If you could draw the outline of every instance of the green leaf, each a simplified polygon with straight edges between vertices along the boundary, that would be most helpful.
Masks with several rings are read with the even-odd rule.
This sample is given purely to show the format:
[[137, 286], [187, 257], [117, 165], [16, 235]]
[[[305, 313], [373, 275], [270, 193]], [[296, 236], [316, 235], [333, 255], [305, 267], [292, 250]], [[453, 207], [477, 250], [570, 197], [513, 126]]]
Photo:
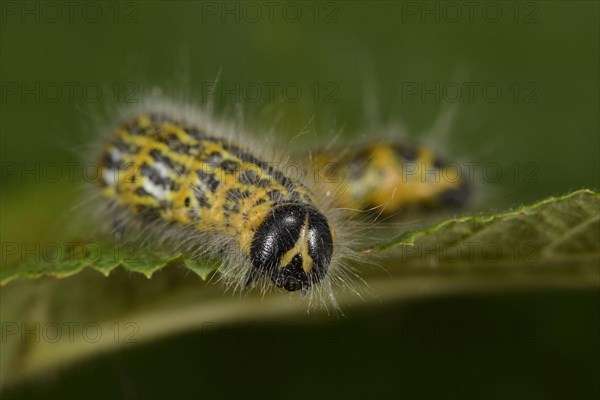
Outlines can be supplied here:
[[[144, 274], [147, 278], [151, 278], [154, 272], [166, 266], [179, 260], [182, 256], [178, 254], [171, 255], [165, 251], [157, 251], [146, 249], [138, 250], [134, 243], [122, 243], [79, 241], [73, 241], [56, 248], [54, 254], [48, 256], [47, 252], [32, 255], [33, 260], [29, 260], [22, 264], [7, 267], [0, 270], [0, 284], [5, 284], [17, 278], [35, 279], [44, 276], [53, 276], [57, 278], [64, 278], [78, 273], [87, 267], [93, 268], [107, 277], [116, 267], [121, 266], [127, 270]], [[210, 271], [197, 267], [189, 269], [200, 272], [205, 279]]]
[[[550, 260], [559, 257], [576, 258], [599, 255], [598, 235], [600, 198], [598, 193], [587, 190], [581, 190], [565, 196], [550, 198], [539, 203], [502, 213], [480, 216], [472, 216], [447, 220], [427, 229], [405, 232], [391, 241], [363, 250], [364, 254], [385, 252], [400, 247], [404, 250], [401, 255], [403, 262], [453, 263], [488, 261], [486, 262], [512, 261], [518, 263], [536, 263], [543, 259]], [[55, 261], [32, 261], [0, 270], [0, 283], [5, 284], [16, 278], [34, 279], [46, 275], [62, 278], [76, 274], [86, 267], [94, 268], [107, 276], [114, 268], [121, 266], [129, 271], [141, 273], [150, 278], [158, 270], [170, 264], [180, 261], [204, 280], [219, 267], [218, 260], [190, 259], [180, 254], [171, 254], [161, 251], [146, 249], [138, 250], [134, 243], [123, 244], [104, 242], [76, 241], [65, 246], [58, 252], [61, 256]]]
[[[254, 291], [234, 296], [224, 292], [222, 286], [204, 281], [218, 267], [218, 260], [196, 261], [158, 252], [132, 253], [128, 246], [117, 246], [107, 243], [92, 245], [82, 241], [65, 252], [60, 262], [43, 264], [27, 263], [18, 267], [2, 269], [2, 281], [11, 283], [2, 287], [0, 308], [4, 342], [0, 354], [0, 386], [13, 383], [109, 350], [139, 344], [187, 330], [209, 329], [221, 323], [267, 320], [283, 316], [297, 318], [316, 325], [329, 316], [318, 312], [307, 313], [307, 301], [298, 294], [276, 290], [264, 296]], [[451, 219], [427, 229], [404, 233], [395, 239], [364, 251], [365, 257], [376, 257], [378, 266], [359, 265], [355, 268], [368, 285], [360, 290], [362, 297], [351, 290], [336, 288], [336, 296], [345, 314], [350, 318], [356, 308], [437, 295], [539, 288], [586, 288], [599, 286], [600, 195], [583, 189], [566, 196], [551, 198], [536, 204], [497, 214]], [[53, 333], [56, 326], [62, 330], [58, 338]]]
[[532, 205], [520, 207], [507, 212], [480, 216], [471, 216], [447, 220], [427, 229], [408, 231], [387, 242], [366, 250], [365, 253], [385, 251], [400, 247], [404, 250], [407, 261], [422, 260], [428, 253], [435, 257], [438, 262], [454, 263], [478, 261], [504, 260], [518, 263], [548, 261], [562, 257], [573, 258], [597, 257], [600, 252], [600, 194], [587, 190], [582, 190], [560, 197], [553, 197]]

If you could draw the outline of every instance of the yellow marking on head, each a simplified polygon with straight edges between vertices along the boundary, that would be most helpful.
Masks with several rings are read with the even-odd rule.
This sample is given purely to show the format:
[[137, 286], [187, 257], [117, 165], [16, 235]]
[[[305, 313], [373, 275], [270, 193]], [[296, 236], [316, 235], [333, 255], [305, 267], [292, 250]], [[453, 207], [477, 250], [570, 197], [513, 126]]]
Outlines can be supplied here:
[[296, 255], [300, 254], [302, 257], [302, 268], [305, 273], [309, 273], [313, 269], [314, 263], [312, 259], [308, 253], [309, 244], [308, 243], [309, 230], [308, 223], [308, 215], [306, 215], [304, 224], [301, 229], [300, 235], [293, 248], [286, 252], [280, 259], [279, 263], [279, 267], [282, 268], [286, 267], [293, 259]]

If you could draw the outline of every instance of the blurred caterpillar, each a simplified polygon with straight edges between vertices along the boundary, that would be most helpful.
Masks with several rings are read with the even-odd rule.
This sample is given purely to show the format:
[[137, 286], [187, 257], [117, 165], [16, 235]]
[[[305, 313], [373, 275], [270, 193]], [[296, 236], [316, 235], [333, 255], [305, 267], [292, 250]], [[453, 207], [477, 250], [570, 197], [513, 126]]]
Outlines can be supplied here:
[[[231, 140], [209, 134], [199, 127], [165, 113], [143, 112], [121, 124], [104, 147], [100, 161], [102, 196], [107, 201], [116, 226], [120, 224], [130, 229], [137, 226], [140, 233], [174, 235], [195, 252], [218, 256], [224, 259], [221, 270], [222, 279], [240, 289], [268, 277], [277, 286], [287, 290], [307, 292], [309, 288], [321, 283], [329, 290], [331, 277], [346, 280], [338, 261], [332, 268], [332, 261], [339, 253], [335, 230], [329, 218], [319, 209], [318, 202], [312, 192], [300, 182], [285, 175], [270, 164], [258, 158]], [[332, 293], [328, 290], [326, 294], [335, 303]]]
[[338, 192], [333, 200], [336, 206], [351, 210], [370, 211], [382, 217], [392, 217], [402, 212], [462, 207], [468, 202], [471, 190], [468, 184], [463, 178], [459, 164], [446, 162], [441, 159], [429, 149], [384, 140], [337, 151], [317, 152], [314, 157], [315, 169], [318, 173], [318, 179], [324, 190]]

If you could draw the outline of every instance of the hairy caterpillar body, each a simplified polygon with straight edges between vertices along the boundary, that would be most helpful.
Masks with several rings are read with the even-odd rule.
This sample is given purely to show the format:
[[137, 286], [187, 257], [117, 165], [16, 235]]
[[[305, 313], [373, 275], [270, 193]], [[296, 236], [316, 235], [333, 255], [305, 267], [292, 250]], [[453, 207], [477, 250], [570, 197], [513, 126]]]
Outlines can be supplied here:
[[429, 210], [447, 207], [455, 208], [464, 206], [469, 199], [471, 190], [467, 182], [463, 177], [458, 165], [444, 161], [427, 148], [387, 141], [380, 141], [339, 151], [316, 152], [314, 163], [318, 165], [321, 176], [319, 180], [326, 186], [324, 190], [332, 190], [336, 187], [339, 194], [333, 200], [337, 207], [354, 210], [371, 211], [380, 216], [389, 217], [406, 210], [418, 208]]
[[104, 147], [100, 161], [102, 196], [124, 212], [126, 216], [146, 225], [161, 223], [198, 233], [200, 240], [211, 237], [213, 254], [232, 247], [240, 255], [232, 262], [245, 265], [241, 286], [246, 286], [261, 278], [268, 277], [277, 286], [290, 291], [306, 291], [327, 277], [336, 243], [335, 232], [328, 219], [319, 209], [311, 191], [301, 183], [289, 177], [233, 142], [210, 134], [199, 128], [164, 113], [141, 113], [121, 124]]

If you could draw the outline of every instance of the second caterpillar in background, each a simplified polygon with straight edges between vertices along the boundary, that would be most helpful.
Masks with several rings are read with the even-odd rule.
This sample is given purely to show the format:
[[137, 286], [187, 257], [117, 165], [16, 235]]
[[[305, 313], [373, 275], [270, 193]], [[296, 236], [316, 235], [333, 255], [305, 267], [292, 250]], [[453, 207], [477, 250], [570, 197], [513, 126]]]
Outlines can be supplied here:
[[425, 213], [441, 209], [457, 209], [465, 206], [471, 198], [471, 187], [465, 179], [458, 164], [446, 162], [428, 148], [386, 140], [381, 140], [343, 149], [320, 152], [316, 151], [312, 161], [315, 178], [323, 189], [332, 195], [334, 204], [338, 207], [350, 210], [367, 212], [385, 218], [402, 216], [412, 212]]

